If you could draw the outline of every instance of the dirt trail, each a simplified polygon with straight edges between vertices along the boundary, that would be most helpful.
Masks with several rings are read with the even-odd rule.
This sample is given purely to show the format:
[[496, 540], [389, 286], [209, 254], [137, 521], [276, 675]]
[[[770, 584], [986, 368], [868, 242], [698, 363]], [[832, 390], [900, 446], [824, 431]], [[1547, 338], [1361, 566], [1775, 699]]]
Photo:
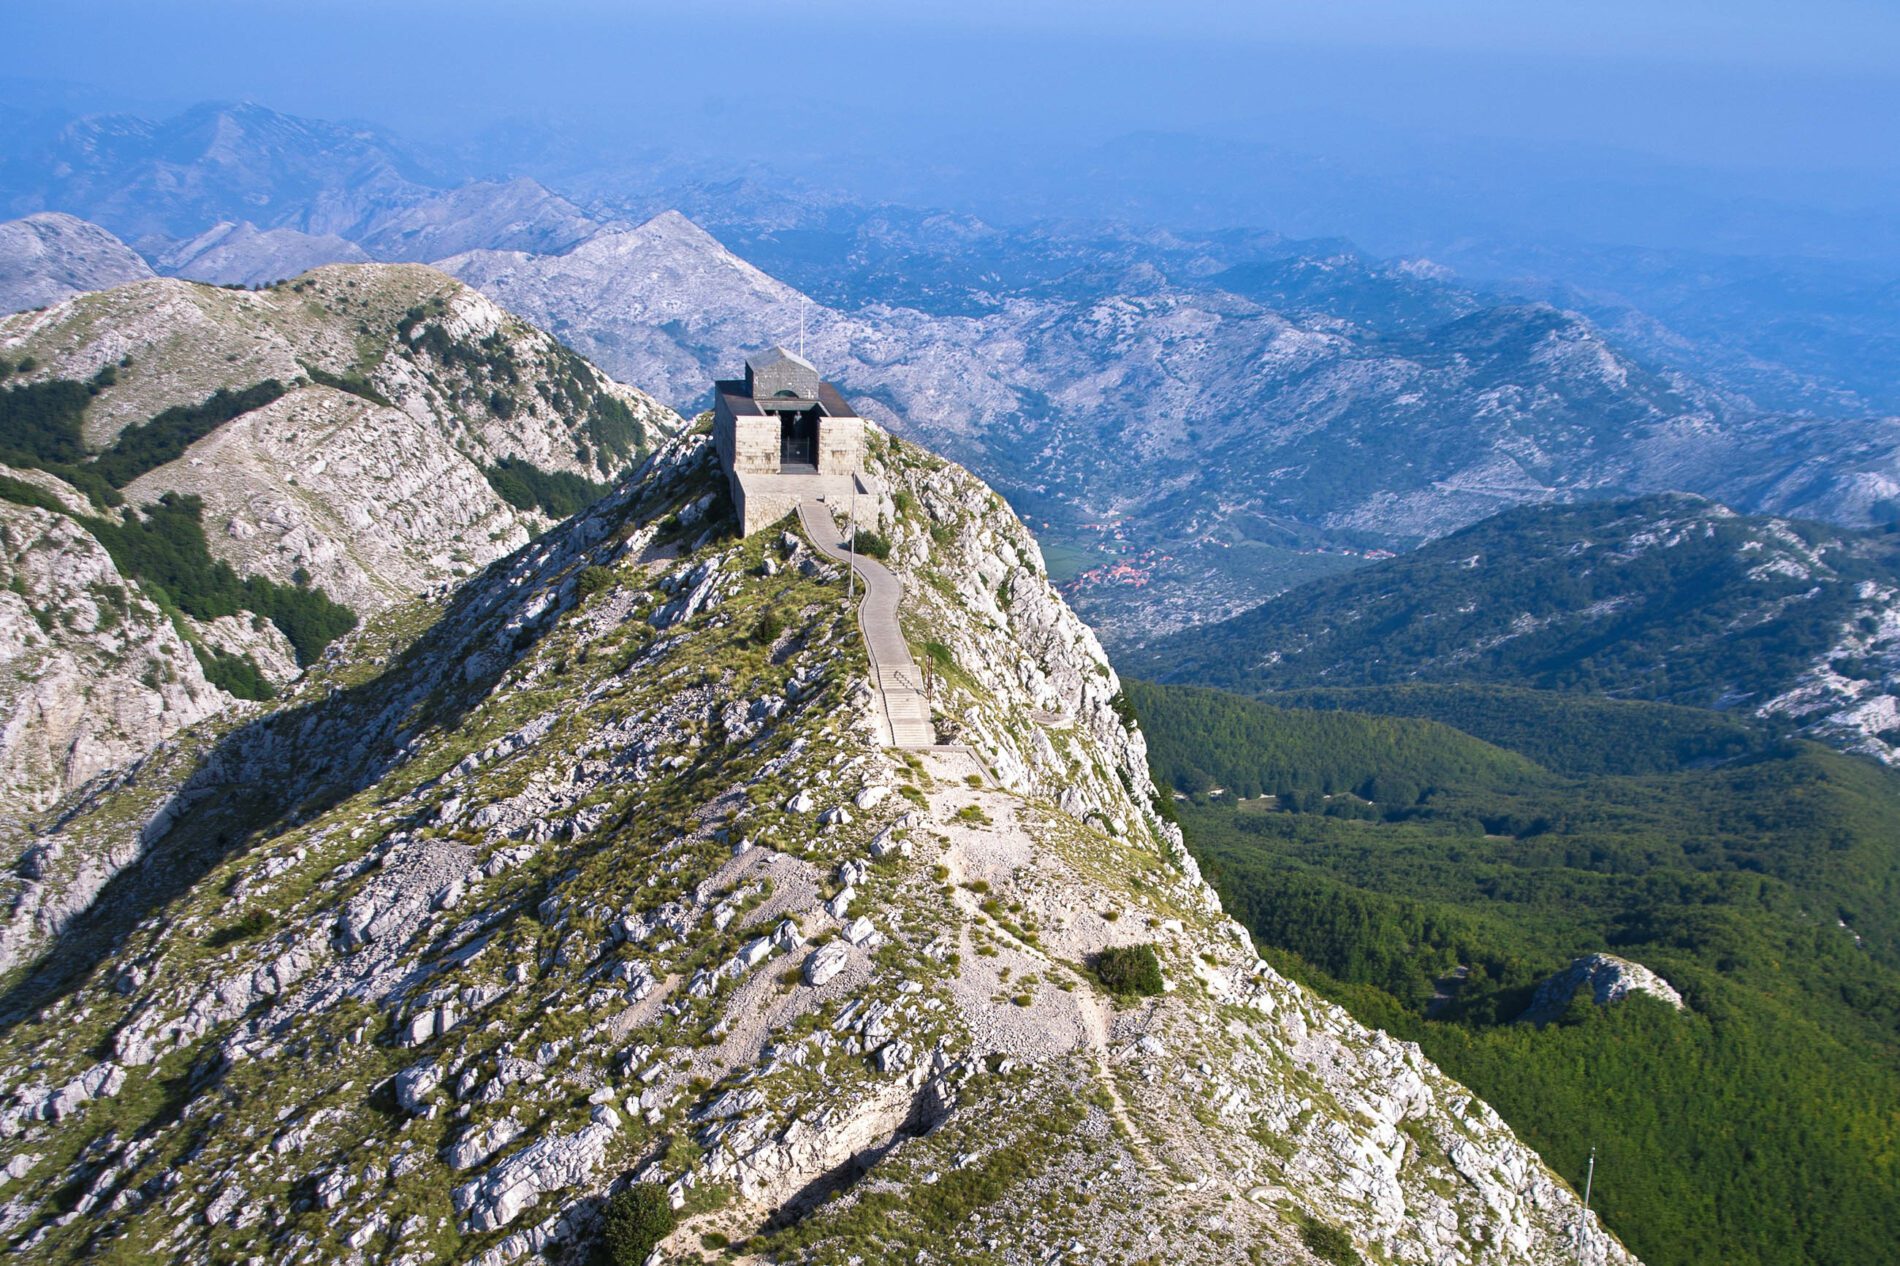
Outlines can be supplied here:
[[1136, 1129], [1131, 1115], [1108, 1066], [1110, 1054], [1108, 1007], [1099, 997], [1088, 995], [1080, 999], [1095, 1075], [1110, 1100], [1110, 1112], [1126, 1134], [1131, 1149], [1140, 1165], [1151, 1173], [1161, 1173], [1161, 1167], [1149, 1152], [1141, 1135]]

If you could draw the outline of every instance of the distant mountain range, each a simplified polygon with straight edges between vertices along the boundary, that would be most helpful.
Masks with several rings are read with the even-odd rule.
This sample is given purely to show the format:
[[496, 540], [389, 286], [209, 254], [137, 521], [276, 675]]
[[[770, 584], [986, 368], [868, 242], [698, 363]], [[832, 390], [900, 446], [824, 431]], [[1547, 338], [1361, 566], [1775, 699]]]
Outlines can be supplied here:
[[[1545, 305], [1497, 304], [1421, 264], [1380, 264], [1336, 248], [1321, 256], [1259, 238], [1237, 243], [1129, 236], [1089, 243], [959, 226], [996, 288], [952, 290], [943, 278], [914, 283], [915, 304], [808, 305], [808, 351], [880, 420], [983, 471], [1052, 541], [1080, 611], [1123, 645], [1247, 606], [1294, 580], [1354, 565], [1368, 551], [1403, 549], [1514, 504], [1686, 488], [1754, 509], [1872, 523], [1900, 511], [1900, 425], [1890, 420], [1824, 421], [1765, 414], [1738, 397], [1624, 354], [1584, 317]], [[673, 213], [555, 257], [480, 251], [440, 265], [565, 338], [615, 372], [689, 408], [703, 398], [695, 388], [747, 347], [790, 336], [804, 298]], [[1015, 258], [1065, 262], [1057, 269], [1002, 271]], [[1224, 251], [1254, 254], [1253, 263], [1231, 263]]]
[[0, 310], [10, 312], [49, 305], [78, 293], [109, 288], [156, 275], [146, 261], [103, 228], [62, 213], [40, 213], [0, 225]]
[[[203, 106], [162, 124], [121, 117], [74, 120], [7, 164], [2, 192], [18, 210], [59, 205], [132, 240], [161, 270], [228, 284], [263, 284], [329, 260], [429, 259], [628, 380], [689, 412], [748, 349], [799, 340], [870, 416], [977, 469], [1039, 529], [1072, 602], [1113, 643], [1125, 647], [1246, 609], [1289, 585], [1410, 547], [1516, 504], [1688, 490], [1755, 512], [1809, 515], [1860, 527], [1900, 516], [1900, 421], [1853, 415], [1855, 398], [1816, 395], [1753, 359], [1731, 376], [1701, 377], [1679, 367], [1713, 363], [1696, 341], [1598, 295], [1620, 333], [1613, 338], [1579, 312], [1468, 286], [1429, 261], [1374, 261], [1335, 241], [1295, 241], [1253, 230], [1189, 233], [1067, 225], [1001, 228], [967, 216], [850, 204], [752, 178], [679, 190], [678, 202], [720, 228], [734, 250], [675, 210], [632, 224], [617, 219], [640, 199], [595, 196], [585, 208], [529, 180], [472, 180], [378, 130], [296, 119], [250, 106]], [[1834, 417], [1760, 408], [1745, 388], [1774, 379], [1776, 393], [1834, 400]], [[80, 287], [79, 259], [15, 264], [36, 278], [22, 295]], [[97, 259], [125, 255], [101, 239]]]

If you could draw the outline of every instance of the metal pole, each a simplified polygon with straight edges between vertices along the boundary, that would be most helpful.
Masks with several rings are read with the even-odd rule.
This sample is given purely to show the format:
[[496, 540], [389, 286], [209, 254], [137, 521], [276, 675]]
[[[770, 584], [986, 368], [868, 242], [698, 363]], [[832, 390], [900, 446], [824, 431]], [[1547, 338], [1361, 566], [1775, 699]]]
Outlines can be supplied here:
[[1574, 1247], [1580, 1263], [1582, 1259], [1582, 1249], [1583, 1233], [1589, 1210], [1593, 1184], [1595, 1152], [1594, 1145], [1590, 1152], [1586, 1174], [1586, 1187], [1583, 1197], [1583, 1205], [1579, 1216]]
[[855, 518], [855, 511], [856, 493], [855, 488], [851, 495], [849, 516], [850, 528], [850, 534], [848, 544], [850, 562], [848, 568], [848, 595], [850, 599], [855, 600], [855, 539], [856, 535]]

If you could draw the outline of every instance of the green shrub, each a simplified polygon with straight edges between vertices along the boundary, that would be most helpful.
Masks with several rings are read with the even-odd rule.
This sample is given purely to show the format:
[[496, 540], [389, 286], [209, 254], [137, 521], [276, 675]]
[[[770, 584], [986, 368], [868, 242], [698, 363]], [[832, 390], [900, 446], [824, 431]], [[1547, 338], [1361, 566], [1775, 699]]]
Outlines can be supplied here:
[[616, 580], [615, 573], [607, 567], [596, 565], [590, 565], [581, 571], [577, 580], [577, 588], [580, 598], [584, 600], [615, 586]]
[[276, 916], [268, 910], [254, 909], [233, 922], [216, 929], [205, 938], [207, 948], [217, 949], [240, 941], [254, 939], [269, 931], [276, 924]]
[[393, 407], [392, 402], [377, 390], [361, 373], [351, 372], [339, 375], [315, 366], [305, 366], [305, 371], [310, 380], [315, 384], [352, 394], [383, 407]]
[[274, 622], [291, 643], [300, 666], [310, 665], [332, 640], [355, 627], [357, 617], [351, 609], [330, 599], [320, 590], [279, 584], [261, 576], [240, 577], [229, 564], [211, 557], [202, 525], [202, 501], [198, 497], [169, 493], [123, 522], [88, 517], [79, 520], [106, 549], [123, 575], [135, 578], [155, 601], [175, 603], [178, 609], [200, 620], [211, 620], [247, 609]]
[[64, 503], [52, 493], [37, 486], [9, 476], [0, 476], [0, 498], [17, 504], [59, 513], [66, 513]]
[[881, 560], [888, 559], [891, 548], [888, 538], [879, 533], [865, 529], [859, 529], [855, 538], [855, 549], [858, 554]]
[[1159, 961], [1152, 944], [1142, 944], [1104, 949], [1095, 960], [1094, 969], [1099, 980], [1112, 993], [1123, 996], [1155, 996], [1163, 992], [1164, 984]]
[[208, 682], [236, 697], [254, 701], [267, 701], [276, 697], [276, 691], [249, 655], [235, 655], [194, 642], [193, 649]]
[[1301, 1229], [1301, 1239], [1310, 1252], [1323, 1261], [1338, 1266], [1361, 1266], [1362, 1260], [1346, 1232], [1335, 1226], [1315, 1221], [1306, 1223]]
[[115, 488], [122, 488], [140, 475], [181, 457], [189, 446], [231, 420], [272, 403], [286, 393], [283, 384], [273, 378], [238, 391], [221, 388], [199, 405], [181, 405], [166, 409], [148, 421], [123, 429], [113, 444], [92, 463], [97, 472]]
[[774, 609], [767, 608], [759, 618], [752, 632], [752, 640], [761, 645], [770, 645], [775, 642], [785, 629], [785, 623], [782, 616]]
[[601, 1246], [608, 1266], [641, 1266], [659, 1242], [672, 1232], [677, 1223], [677, 1217], [665, 1188], [659, 1184], [649, 1182], [636, 1184], [610, 1197], [604, 1210]]

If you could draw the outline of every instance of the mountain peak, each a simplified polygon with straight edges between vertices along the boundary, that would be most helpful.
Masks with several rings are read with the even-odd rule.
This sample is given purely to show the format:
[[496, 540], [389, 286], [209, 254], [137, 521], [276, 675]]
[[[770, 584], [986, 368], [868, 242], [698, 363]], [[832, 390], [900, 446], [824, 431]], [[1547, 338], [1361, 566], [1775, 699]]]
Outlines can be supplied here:
[[[48, 827], [40, 885], [140, 820], [143, 864], [79, 917], [57, 951], [6, 996], [0, 1062], [16, 1091], [0, 1122], [15, 1221], [48, 1261], [77, 1259], [107, 1234], [121, 1248], [193, 1261], [216, 1252], [332, 1256], [367, 1247], [408, 1259], [507, 1262], [587, 1251], [606, 1202], [657, 1189], [679, 1210], [670, 1252], [722, 1238], [773, 1258], [910, 1257], [993, 1240], [1011, 1261], [1063, 1243], [1079, 1254], [1227, 1263], [1238, 1245], [1290, 1257], [1317, 1235], [1418, 1263], [1507, 1243], [1520, 1261], [1630, 1261], [1500, 1121], [1418, 1055], [1289, 984], [1258, 959], [1157, 812], [1142, 745], [1099, 644], [1054, 592], [1030, 534], [987, 487], [925, 451], [874, 434], [869, 465], [887, 493], [846, 509], [882, 542], [945, 747], [883, 748], [844, 574], [794, 522], [737, 539], [707, 436], [669, 443], [636, 479], [461, 587], [369, 628], [272, 709], [190, 732], [157, 760]], [[182, 1114], [153, 1090], [194, 1069]], [[238, 767], [257, 798], [207, 794]], [[56, 1219], [74, 1196], [105, 1221]]]

